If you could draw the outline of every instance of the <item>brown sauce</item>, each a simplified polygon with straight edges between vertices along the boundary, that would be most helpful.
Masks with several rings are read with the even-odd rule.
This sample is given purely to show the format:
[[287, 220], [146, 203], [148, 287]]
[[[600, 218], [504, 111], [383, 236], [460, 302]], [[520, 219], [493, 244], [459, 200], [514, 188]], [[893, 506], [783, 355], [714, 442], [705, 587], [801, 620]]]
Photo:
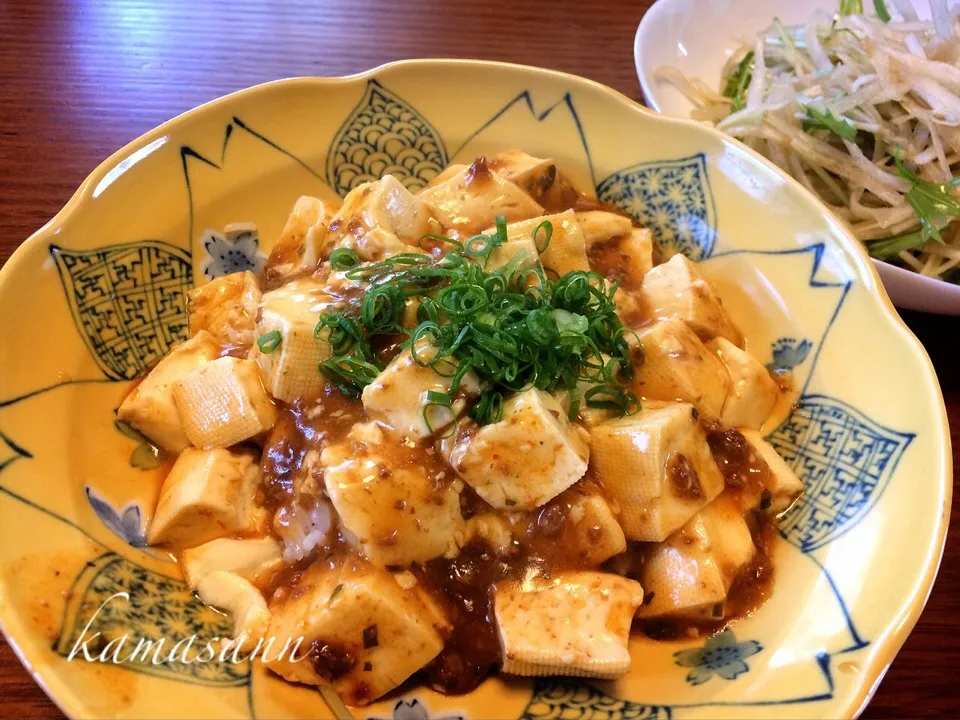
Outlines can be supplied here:
[[675, 497], [686, 500], [698, 500], [703, 497], [703, 491], [697, 472], [687, 457], [681, 453], [671, 452], [666, 461], [665, 475]]
[[[548, 577], [553, 573], [595, 567], [586, 560], [593, 537], [592, 528], [574, 524], [569, 520], [571, 505], [582, 495], [599, 493], [599, 488], [587, 478], [542, 507], [515, 515], [512, 526], [515, 543], [507, 557], [499, 555], [481, 542], [470, 543], [453, 559], [438, 558], [415, 570], [424, 585], [438, 595], [451, 620], [453, 630], [442, 653], [422, 671], [428, 684], [445, 693], [462, 694], [475, 688], [500, 661], [501, 651], [493, 607], [492, 588], [498, 582], [524, 577], [531, 568], [536, 568], [541, 576]], [[492, 509], [489, 506], [466, 487], [460, 501], [465, 519]]]
[[718, 616], [714, 619], [691, 620], [681, 619], [661, 619], [641, 620], [636, 624], [650, 638], [658, 640], [671, 640], [712, 634], [720, 631], [736, 620], [749, 616], [763, 605], [772, 593], [775, 577], [772, 556], [777, 531], [768, 517], [758, 514], [752, 514], [747, 517], [756, 551], [752, 560], [737, 573], [728, 592], [726, 602], [722, 607], [718, 607]]
[[500, 660], [501, 649], [493, 610], [492, 589], [495, 583], [511, 576], [516, 571], [513, 565], [497, 559], [492, 551], [483, 543], [474, 543], [463, 548], [460, 554], [452, 560], [439, 558], [414, 571], [425, 586], [436, 591], [452, 625], [453, 630], [442, 651], [422, 672], [427, 684], [445, 693], [456, 694], [466, 693], [478, 686]]
[[588, 249], [588, 258], [591, 268], [609, 280], [619, 282], [621, 288], [628, 291], [637, 291], [643, 283], [643, 275], [642, 268], [637, 267], [630, 255], [622, 249], [621, 244], [625, 238], [619, 237], [596, 243]]
[[[508, 514], [514, 544], [497, 552], [480, 539], [467, 544], [455, 558], [438, 558], [410, 569], [444, 609], [453, 628], [441, 653], [415, 676], [443, 693], [460, 694], [473, 690], [498, 666], [502, 653], [493, 605], [493, 587], [500, 582], [519, 579], [533, 569], [546, 578], [558, 572], [596, 568], [589, 560], [589, 549], [601, 529], [571, 522], [571, 508], [582, 496], [603, 491], [589, 476], [538, 509]], [[320, 491], [304, 488], [307, 456], [343, 439], [355, 424], [366, 419], [360, 401], [346, 398], [329, 383], [319, 396], [280, 407], [279, 419], [265, 440], [260, 463], [263, 503], [272, 513], [296, 503], [305, 505], [318, 499]], [[750, 614], [768, 598], [774, 580], [770, 556], [775, 529], [759, 515], [749, 520], [757, 554], [733, 579], [722, 618], [703, 622], [649, 621], [640, 624], [650, 637], [671, 638], [720, 629], [732, 620]], [[330, 541], [302, 561], [290, 564], [262, 582], [264, 594], [274, 606], [302, 596], [312, 587], [311, 572], [366, 563], [335, 528]], [[761, 485], [766, 466], [759, 466], [740, 432], [713, 430], [708, 441], [729, 488], [736, 493]], [[582, 195], [552, 164], [525, 189], [549, 212], [601, 210], [623, 215], [621, 209]], [[433, 445], [388, 442], [375, 448], [388, 462], [383, 466], [423, 468], [439, 491], [447, 489], [456, 475]], [[642, 281], [616, 239], [593, 246], [588, 253], [591, 267], [627, 291], [638, 289]], [[308, 660], [319, 675], [332, 682], [356, 668], [358, 648], [320, 638], [311, 643]], [[668, 475], [676, 495], [693, 499], [703, 496], [698, 475], [686, 457], [675, 453], [668, 461]], [[466, 520], [493, 509], [467, 485], [460, 494], [461, 515]], [[488, 181], [497, 164], [480, 157], [469, 167], [464, 180], [466, 185]], [[400, 353], [401, 336], [380, 341], [374, 352], [385, 363]], [[335, 298], [350, 312], [357, 312], [364, 288], [347, 288]], [[437, 258], [449, 248], [443, 242], [428, 238], [422, 241], [421, 249]], [[637, 305], [633, 319], [627, 326], [635, 327], [650, 320]], [[360, 687], [354, 701], [367, 701]], [[361, 442], [356, 453], [365, 452]]]
[[[297, 493], [296, 481], [301, 477], [305, 457], [310, 450], [322, 451], [323, 447], [343, 439], [356, 422], [364, 418], [362, 406], [359, 401], [346, 398], [331, 384], [327, 383], [319, 398], [299, 400], [293, 405], [281, 406], [277, 421], [264, 444], [260, 465], [266, 508], [273, 510], [292, 501]], [[323, 411], [316, 411], [319, 403]]]
[[708, 444], [724, 479], [729, 492], [735, 495], [748, 507], [759, 501], [761, 510], [765, 510], [764, 502], [769, 503], [769, 494], [766, 490], [769, 467], [740, 432], [734, 429], [712, 430], [707, 433]]

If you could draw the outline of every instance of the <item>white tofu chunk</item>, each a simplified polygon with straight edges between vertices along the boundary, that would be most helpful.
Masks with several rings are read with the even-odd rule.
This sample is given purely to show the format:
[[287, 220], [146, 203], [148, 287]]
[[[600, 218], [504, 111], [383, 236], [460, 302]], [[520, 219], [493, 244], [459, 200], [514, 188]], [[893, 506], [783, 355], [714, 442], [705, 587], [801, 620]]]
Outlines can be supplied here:
[[424, 186], [424, 189], [434, 187], [443, 183], [458, 174], [467, 169], [468, 165], [458, 163], [454, 163], [447, 166]]
[[[544, 249], [539, 256], [542, 264], [562, 276], [575, 270], [589, 271], [590, 267], [587, 255], [585, 241], [572, 209], [561, 213], [537, 217], [522, 221], [508, 224], [506, 230], [508, 242], [520, 242], [528, 239], [534, 242], [534, 250]], [[546, 228], [541, 228], [534, 239], [533, 234], [543, 222], [551, 223], [550, 239], [547, 243]], [[486, 234], [492, 234], [496, 229], [492, 227], [486, 230]]]
[[576, 212], [575, 216], [585, 240], [587, 247], [592, 248], [595, 244], [604, 242], [629, 235], [633, 229], [631, 218], [619, 214], [600, 210]]
[[346, 704], [365, 705], [396, 687], [439, 654], [451, 629], [436, 603], [419, 583], [405, 589], [390, 572], [359, 562], [352, 562], [332, 571], [320, 563], [312, 565], [302, 576], [298, 586], [283, 600], [271, 603], [273, 618], [269, 633], [280, 647], [287, 641], [303, 638], [294, 662], [288, 652], [281, 659], [265, 658], [266, 666], [289, 681], [334, 688]]
[[288, 280], [314, 272], [325, 254], [329, 226], [336, 214], [337, 206], [310, 196], [301, 196], [296, 202], [278, 239], [272, 248], [264, 267], [264, 275], [269, 287], [276, 287]]
[[652, 618], [720, 619], [724, 617], [724, 604], [731, 585], [739, 572], [754, 556], [755, 548], [750, 531], [736, 503], [724, 493], [664, 542], [647, 551], [640, 579], [647, 593], [647, 601], [638, 611], [639, 617]]
[[729, 317], [720, 298], [712, 286], [700, 273], [689, 259], [678, 253], [667, 262], [657, 266], [648, 272], [644, 279], [641, 291], [654, 316], [658, 319], [678, 318], [688, 323], [701, 339], [708, 340], [717, 337], [724, 337], [738, 347], [744, 347], [744, 337]]
[[[617, 281], [621, 289], [634, 293], [640, 289], [646, 275], [653, 267], [652, 242], [652, 232], [647, 229], [633, 228], [623, 235], [599, 241], [589, 246], [588, 255], [591, 267], [610, 281]], [[637, 306], [642, 307], [642, 300], [637, 300]]]
[[242, 539], [230, 538], [220, 538], [209, 541], [201, 545], [184, 550], [179, 558], [186, 582], [190, 588], [196, 590], [203, 579], [216, 572], [222, 571], [234, 574], [255, 585], [259, 586], [274, 573], [283, 567], [282, 545], [272, 537]]
[[250, 582], [237, 574], [225, 571], [214, 571], [203, 578], [195, 589], [200, 599], [204, 604], [215, 607], [230, 614], [234, 623], [233, 634], [241, 650], [249, 650], [256, 646], [257, 642], [266, 637], [271, 621], [271, 614], [261, 592]]
[[416, 362], [429, 363], [436, 357], [436, 348], [426, 340], [421, 340], [416, 347], [416, 360], [409, 349], [400, 352], [362, 393], [363, 406], [369, 417], [381, 422], [403, 437], [419, 440], [446, 429], [466, 409], [467, 401], [480, 393], [479, 377], [472, 371], [466, 373], [459, 384], [453, 404], [449, 407], [429, 405], [428, 392], [449, 393], [456, 365], [454, 361], [441, 359], [433, 369]]
[[212, 336], [201, 329], [197, 334], [171, 350], [130, 392], [118, 409], [118, 418], [128, 423], [160, 447], [171, 452], [179, 452], [190, 445], [174, 400], [174, 386], [183, 378], [201, 366], [215, 359], [219, 353], [219, 346]]
[[279, 344], [270, 352], [262, 351], [258, 343], [254, 345], [249, 357], [260, 366], [266, 391], [278, 400], [289, 403], [299, 397], [316, 395], [323, 390], [326, 380], [319, 368], [320, 362], [331, 357], [331, 348], [324, 335], [316, 338], [314, 332], [321, 314], [336, 302], [326, 291], [327, 287], [316, 280], [306, 278], [296, 280], [264, 294], [259, 307], [256, 338], [279, 336]]
[[379, 181], [361, 184], [350, 191], [344, 199], [342, 206], [330, 223], [328, 247], [344, 247], [354, 250], [361, 259], [369, 261], [379, 260], [398, 253], [411, 251], [425, 234], [436, 232], [440, 229], [424, 201], [412, 194], [393, 175], [385, 175]]
[[435, 449], [411, 448], [386, 438], [377, 443], [361, 442], [355, 434], [345, 442], [325, 447], [320, 456], [326, 492], [337, 511], [342, 525], [354, 536], [368, 559], [381, 566], [407, 566], [444, 555], [463, 524], [458, 493], [463, 486], [448, 469], [444, 470], [438, 455], [434, 467], [425, 467]]
[[261, 294], [256, 276], [249, 270], [219, 277], [189, 291], [189, 322], [191, 335], [195, 335], [202, 330], [209, 332], [216, 342], [225, 346], [248, 347], [253, 343], [255, 318]]
[[240, 534], [257, 534], [264, 522], [264, 511], [255, 504], [255, 497], [259, 480], [259, 469], [255, 456], [249, 452], [235, 452], [223, 449], [203, 450], [188, 448], [181, 453], [164, 481], [156, 508], [147, 533], [147, 540], [152, 545], [165, 545], [175, 549], [195, 547], [216, 538]]
[[724, 338], [718, 337], [706, 343], [706, 347], [720, 358], [726, 367], [730, 377], [730, 385], [725, 399], [720, 417], [721, 422], [728, 427], [760, 429], [769, 416], [777, 402], [780, 391], [776, 383], [766, 368], [749, 354]]
[[259, 366], [254, 361], [225, 356], [201, 366], [181, 379], [174, 387], [174, 397], [186, 435], [194, 446], [202, 448], [228, 447], [249, 439], [271, 428], [276, 420], [276, 409], [263, 387]]
[[616, 575], [594, 572], [566, 572], [555, 575], [552, 581], [525, 580], [497, 583], [494, 593], [494, 606], [503, 652], [503, 673], [525, 676], [577, 676], [613, 679], [630, 670], [630, 655], [627, 647], [632, 619], [644, 596], [640, 583]]
[[656, 409], [645, 409], [636, 415], [605, 422], [590, 429], [592, 460], [596, 478], [605, 491], [620, 507], [619, 522], [627, 538], [638, 541], [659, 542], [675, 531], [722, 492], [724, 483], [694, 409], [690, 404], [672, 404]]
[[479, 158], [470, 166], [462, 170], [445, 181], [422, 190], [418, 196], [430, 207], [433, 214], [443, 227], [466, 236], [494, 224], [498, 216], [504, 216], [509, 223], [543, 215], [544, 209], [518, 186], [491, 169], [484, 158]]
[[568, 491], [570, 496], [566, 519], [570, 526], [568, 537], [576, 538], [576, 541], [570, 544], [578, 555], [578, 560], [585, 566], [598, 566], [610, 558], [625, 551], [627, 546], [626, 537], [610, 504], [596, 489], [576, 485]]
[[480, 541], [500, 557], [509, 557], [515, 554], [515, 539], [512, 527], [509, 521], [500, 514], [492, 512], [484, 512], [469, 518], [464, 523], [462, 529], [454, 535], [454, 544], [448, 550], [444, 557], [455, 557], [464, 546]]
[[501, 421], [480, 427], [470, 424], [462, 425], [454, 437], [444, 444], [451, 466], [484, 500], [496, 509], [530, 509], [542, 505], [575, 483], [586, 473], [590, 450], [585, 431], [570, 423], [555, 398], [537, 389], [530, 389], [513, 396], [505, 401]]
[[740, 431], [767, 466], [767, 472], [763, 476], [763, 483], [769, 495], [769, 499], [765, 498], [761, 499], [760, 504], [761, 509], [774, 516], [781, 514], [789, 508], [804, 491], [803, 483], [775, 450], [771, 444], [767, 442], [759, 432], [745, 428]]
[[557, 169], [553, 160], [548, 158], [538, 158], [516, 149], [512, 149], [499, 152], [490, 157], [488, 164], [491, 170], [498, 172], [505, 178], [518, 186], [535, 199], [541, 197], [553, 184], [557, 176]]
[[707, 422], [715, 422], [720, 418], [730, 383], [730, 377], [722, 361], [704, 345], [694, 332], [680, 319], [667, 319], [636, 332], [643, 354], [643, 363], [637, 368], [636, 376], [640, 383], [636, 390], [642, 397], [666, 401], [677, 400], [692, 403]]
[[511, 239], [494, 249], [490, 254], [483, 266], [486, 271], [491, 272], [502, 269], [509, 264], [514, 270], [521, 270], [535, 267], [539, 260], [539, 253], [532, 237], [527, 236]]

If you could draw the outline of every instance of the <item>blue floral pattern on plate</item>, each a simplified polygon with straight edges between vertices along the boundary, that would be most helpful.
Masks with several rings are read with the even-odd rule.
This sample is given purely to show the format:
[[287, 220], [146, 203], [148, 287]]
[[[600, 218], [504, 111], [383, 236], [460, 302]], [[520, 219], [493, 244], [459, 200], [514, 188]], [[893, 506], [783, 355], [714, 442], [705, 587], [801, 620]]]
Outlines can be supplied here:
[[68, 250], [55, 245], [50, 246], [76, 326], [101, 369], [112, 380], [132, 380], [166, 354], [175, 343], [186, 338], [188, 328], [186, 294], [193, 281], [190, 255], [181, 249], [159, 241], [149, 240], [82, 251]]
[[146, 536], [142, 524], [142, 516], [141, 509], [138, 503], [134, 502], [127, 504], [123, 509], [118, 511], [106, 500], [99, 495], [89, 485], [84, 487], [86, 496], [91, 507], [100, 520], [115, 534], [133, 547], [143, 548], [147, 546]]
[[800, 365], [804, 362], [813, 346], [809, 340], [804, 338], [800, 340], [790, 337], [780, 337], [772, 343], [772, 361], [765, 366], [771, 370], [790, 370]]
[[143, 567], [111, 551], [87, 563], [75, 580], [65, 608], [63, 625], [53, 650], [64, 657], [77, 657], [80, 662], [90, 655], [118, 653], [123, 660], [117, 667], [137, 672], [206, 685], [233, 686], [248, 684], [250, 674], [250, 661], [234, 663], [231, 656], [211, 662], [182, 662], [174, 650], [181, 641], [196, 638], [195, 642], [180, 647], [181, 653], [199, 653], [208, 641], [232, 636], [232, 623], [226, 615], [204, 605], [183, 582]]
[[686, 678], [687, 682], [694, 686], [704, 684], [715, 675], [726, 680], [733, 680], [750, 670], [745, 660], [763, 650], [762, 646], [755, 640], [738, 643], [732, 629], [728, 628], [710, 637], [702, 648], [674, 652], [674, 661], [678, 666], [691, 668]]
[[857, 524], [879, 497], [893, 473], [902, 455], [915, 436], [885, 427], [838, 399], [820, 395], [804, 395], [789, 420], [770, 436], [769, 441], [804, 483], [806, 490], [779, 528], [785, 538], [806, 553], [832, 541]]
[[249, 271], [258, 274], [265, 264], [265, 257], [259, 251], [259, 237], [256, 227], [250, 223], [235, 223], [226, 227], [222, 233], [207, 228], [200, 241], [207, 256], [203, 266], [203, 273], [207, 279], [213, 279], [237, 272]]
[[362, 183], [377, 180], [385, 174], [391, 174], [399, 180], [412, 192], [419, 190], [447, 165], [448, 157], [443, 141], [431, 124], [408, 103], [375, 80], [369, 80], [363, 97], [339, 130], [328, 149], [326, 175], [328, 182], [341, 197]]
[[[449, 715], [451, 714], [437, 715], [431, 714], [427, 705], [418, 698], [411, 699], [400, 699], [394, 704], [390, 720], [464, 720], [463, 714]], [[384, 718], [378, 718], [371, 716], [367, 720], [388, 720]]]
[[628, 212], [639, 222], [652, 229], [661, 247], [676, 252], [682, 253], [696, 261], [710, 257], [716, 238], [716, 218], [715, 203], [709, 183], [705, 155], [699, 154], [690, 157], [667, 161], [648, 162], [614, 172], [597, 186], [597, 195], [600, 200], [615, 205]]
[[548, 678], [535, 680], [533, 695], [519, 720], [632, 720], [670, 720], [673, 709], [667, 706], [649, 705], [618, 698], [582, 681]]

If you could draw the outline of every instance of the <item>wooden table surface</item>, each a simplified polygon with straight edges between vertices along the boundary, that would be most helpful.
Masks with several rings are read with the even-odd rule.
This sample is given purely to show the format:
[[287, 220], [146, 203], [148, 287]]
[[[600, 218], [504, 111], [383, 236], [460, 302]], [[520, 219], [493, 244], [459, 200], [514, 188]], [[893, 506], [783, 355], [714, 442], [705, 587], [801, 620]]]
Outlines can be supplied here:
[[[64, 204], [87, 174], [113, 151], [171, 117], [225, 93], [277, 78], [304, 75], [336, 76], [358, 72], [388, 61], [418, 57], [452, 57], [494, 59], [563, 70], [600, 81], [636, 99], [642, 98], [632, 61], [633, 33], [650, 0], [613, 0], [589, 4], [559, 0], [423, 0], [334, 0], [257, 2], [253, 0], [6, 0], [0, 3], [0, 263]], [[960, 534], [950, 534], [938, 581], [924, 613], [863, 717], [933, 717], [956, 714], [956, 670], [960, 663]], [[960, 422], [960, 382], [953, 374], [957, 362], [950, 352], [960, 334], [960, 320], [904, 312], [904, 318], [925, 345], [941, 377], [956, 449]], [[20, 665], [10, 648], [0, 640], [0, 717], [60, 717], [59, 712]]]

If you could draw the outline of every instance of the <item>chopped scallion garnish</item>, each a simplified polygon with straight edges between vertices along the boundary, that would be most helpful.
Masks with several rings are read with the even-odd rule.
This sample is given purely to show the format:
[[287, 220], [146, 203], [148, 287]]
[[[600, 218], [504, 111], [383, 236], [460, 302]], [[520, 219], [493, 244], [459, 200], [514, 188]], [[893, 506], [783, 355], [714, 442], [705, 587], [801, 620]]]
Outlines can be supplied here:
[[281, 344], [282, 338], [280, 331], [275, 330], [260, 336], [257, 340], [257, 344], [260, 351], [265, 354], [269, 354], [277, 350]]
[[329, 259], [332, 269], [336, 271], [344, 271], [349, 270], [360, 265], [360, 259], [355, 252], [347, 248], [336, 248], [330, 255]]
[[[505, 219], [500, 217], [492, 234], [474, 236], [461, 243], [438, 236], [428, 236], [435, 244], [452, 247], [439, 258], [423, 253], [402, 253], [373, 264], [357, 265], [346, 272], [348, 278], [366, 281], [371, 285], [362, 298], [341, 309], [322, 313], [315, 331], [331, 344], [332, 357], [320, 364], [321, 370], [345, 395], [356, 398], [381, 370], [382, 364], [374, 348], [377, 337], [406, 335], [400, 347], [410, 349], [414, 362], [452, 380], [450, 392], [429, 391], [422, 416], [429, 427], [439, 408], [450, 408], [466, 373], [474, 373], [490, 388], [468, 413], [477, 423], [497, 422], [502, 415], [505, 395], [532, 387], [549, 392], [565, 390], [578, 398], [576, 384], [587, 381], [592, 387], [583, 396], [585, 404], [630, 413], [638, 407], [636, 395], [628, 389], [632, 368], [623, 326], [612, 298], [618, 287], [594, 272], [574, 271], [556, 279], [548, 278], [540, 262], [528, 268], [509, 262], [492, 272], [485, 268], [485, 259], [507, 239]], [[547, 247], [554, 228], [544, 221], [531, 233], [539, 251]], [[404, 306], [411, 300], [418, 302], [416, 328], [402, 326]]]

